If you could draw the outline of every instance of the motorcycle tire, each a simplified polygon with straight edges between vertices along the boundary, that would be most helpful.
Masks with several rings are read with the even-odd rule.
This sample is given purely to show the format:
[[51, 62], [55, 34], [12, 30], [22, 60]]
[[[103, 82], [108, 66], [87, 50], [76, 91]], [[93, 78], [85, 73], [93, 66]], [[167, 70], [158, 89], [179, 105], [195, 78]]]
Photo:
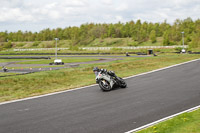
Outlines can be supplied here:
[[100, 80], [99, 85], [102, 91], [110, 91], [112, 89], [109, 83], [107, 82], [109, 81], [104, 80]]
[[127, 86], [127, 85], [124, 79], [123, 79], [119, 77], [120, 81], [120, 85], [118, 85], [122, 88], [126, 88]]

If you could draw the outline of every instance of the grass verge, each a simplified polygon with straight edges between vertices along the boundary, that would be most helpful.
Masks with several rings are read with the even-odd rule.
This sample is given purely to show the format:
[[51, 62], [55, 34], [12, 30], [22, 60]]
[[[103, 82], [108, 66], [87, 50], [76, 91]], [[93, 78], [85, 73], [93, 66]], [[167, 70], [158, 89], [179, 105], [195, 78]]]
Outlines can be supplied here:
[[7, 75], [11, 76], [12, 74], [12, 76], [17, 74], [18, 73], [13, 73], [1, 72], [0, 74], [0, 78], [2, 76], [9, 76]]
[[139, 133], [200, 133], [200, 109], [197, 110], [192, 112], [182, 114], [164, 122], [158, 124], [143, 130], [136, 132]]
[[92, 64], [86, 65], [82, 65], [77, 68], [68, 68], [59, 70], [47, 71], [39, 72], [26, 75], [22, 75], [9, 77], [1, 77], [0, 84], [0, 102], [6, 101], [23, 98], [33, 96], [55, 92], [69, 89], [89, 85], [95, 83], [95, 76], [92, 71], [93, 66], [97, 66], [101, 68], [105, 68], [109, 70], [114, 70], [118, 76], [123, 77], [129, 76], [149, 71], [176, 64], [195, 59], [200, 58], [200, 55], [176, 54], [174, 55], [163, 55], [155, 57], [138, 57], [124, 58], [124, 60], [119, 60], [107, 63]]
[[[89, 58], [85, 58], [77, 57], [79, 58], [73, 57], [69, 58], [71, 57], [67, 58], [68, 59], [64, 58], [58, 58], [63, 60], [62, 61], [62, 62], [67, 63], [82, 62], [94, 61], [99, 60], [94, 58], [87, 59]], [[55, 58], [50, 58], [52, 59], [44, 59], [29, 61], [19, 62], [16, 64], [48, 64], [52, 62], [54, 62]]]
[[[50, 59], [0, 59], [0, 63], [5, 63], [9, 61], [10, 62], [18, 62], [15, 64], [49, 64], [50, 62], [54, 62], [54, 59], [56, 58], [52, 58]], [[99, 59], [93, 58], [89, 58], [91, 59], [78, 57], [71, 57], [65, 58], [61, 57], [61, 58], [58, 59], [62, 59], [63, 62], [66, 63], [82, 62], [95, 61]]]

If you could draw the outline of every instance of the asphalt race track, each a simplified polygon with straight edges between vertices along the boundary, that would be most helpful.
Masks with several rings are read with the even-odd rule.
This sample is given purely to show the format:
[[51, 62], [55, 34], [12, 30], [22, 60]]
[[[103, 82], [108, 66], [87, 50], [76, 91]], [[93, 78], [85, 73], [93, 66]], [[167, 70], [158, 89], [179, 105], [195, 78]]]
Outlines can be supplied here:
[[200, 105], [200, 87], [199, 83], [200, 75], [200, 60], [167, 69], [139, 76], [127, 79], [128, 88], [124, 89], [118, 89], [108, 92], [102, 92], [99, 88], [99, 86], [93, 86], [82, 89], [34, 99], [0, 105], [0, 133], [76, 133], [122, 133], [144, 125], [149, 123], [196, 106]]

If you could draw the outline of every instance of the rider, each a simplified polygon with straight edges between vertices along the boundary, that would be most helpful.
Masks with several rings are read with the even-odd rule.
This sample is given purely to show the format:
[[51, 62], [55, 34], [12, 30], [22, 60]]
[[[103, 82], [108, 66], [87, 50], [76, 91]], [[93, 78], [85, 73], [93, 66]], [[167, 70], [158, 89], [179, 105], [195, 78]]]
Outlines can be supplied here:
[[98, 67], [94, 67], [93, 70], [93, 71], [95, 74], [97, 76], [99, 72], [105, 72], [109, 75], [114, 77], [115, 75], [113, 71], [107, 71], [107, 69], [99, 69]]
[[100, 71], [101, 70], [97, 67], [95, 67], [94, 66], [93, 71], [95, 74], [96, 77]]

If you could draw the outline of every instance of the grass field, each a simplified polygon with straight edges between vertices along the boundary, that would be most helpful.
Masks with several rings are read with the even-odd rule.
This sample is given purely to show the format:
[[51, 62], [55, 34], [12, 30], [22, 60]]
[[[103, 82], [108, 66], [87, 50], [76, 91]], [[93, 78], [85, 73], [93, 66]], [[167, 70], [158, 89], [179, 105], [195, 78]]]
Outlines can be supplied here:
[[[14, 64], [30, 64], [30, 67], [13, 67], [13, 66], [11, 67], [7, 66], [8, 69], [20, 69], [24, 68], [22, 69], [27, 68], [39, 68], [54, 67], [63, 67], [64, 65], [55, 66], [53, 65], [48, 65], [49, 63], [54, 62], [54, 59], [56, 58], [53, 58], [49, 59], [0, 59], [0, 63], [13, 62], [17, 62]], [[73, 57], [71, 58], [60, 58], [58, 59], [63, 59], [61, 60], [65, 63], [83, 62], [96, 61], [100, 59], [95, 58], [91, 58], [87, 59], [89, 58]], [[41, 66], [31, 66], [31, 64], [41, 64]], [[46, 64], [49, 66], [42, 66], [42, 64]], [[0, 75], [2, 75], [1, 73]], [[4, 75], [6, 75], [5, 73]], [[9, 75], [8, 73], [7, 75]]]
[[185, 113], [173, 118], [169, 120], [158, 124], [143, 130], [136, 132], [139, 133], [200, 133], [200, 109], [197, 110], [189, 113]]
[[[62, 61], [62, 62], [67, 63], [82, 62], [86, 62], [99, 60], [94, 58], [88, 58], [90, 59], [86, 58], [77, 57], [73, 57], [71, 58], [58, 58], [63, 60]], [[54, 62], [54, 59], [56, 58], [53, 58], [49, 59], [44, 59], [29, 61], [19, 62], [16, 64], [49, 64], [50, 62]]]
[[5, 76], [10, 75], [8, 76], [12, 75], [16, 75], [18, 73], [6, 73], [2, 72], [1, 74], [0, 72], [0, 76]]
[[[138, 44], [138, 42], [133, 40], [132, 38], [107, 38], [103, 39], [97, 38], [88, 42], [87, 46], [97, 47], [112, 46], [159, 46], [157, 45], [162, 46], [163, 44], [163, 38], [161, 37], [157, 37], [157, 42], [155, 43], [151, 43], [150, 39], [149, 41]], [[51, 41], [45, 41], [27, 42], [13, 42], [13, 48], [54, 48], [55, 46], [55, 40]], [[63, 48], [70, 47], [70, 46], [72, 43], [72, 41], [70, 40], [59, 40], [57, 44], [57, 45], [59, 48]], [[80, 45], [78, 46], [82, 46], [84, 45]]]
[[[70, 48], [67, 50], [59, 50], [58, 53], [95, 53], [115, 53], [138, 52], [146, 52], [146, 50], [145, 49], [129, 50], [118, 49], [104, 50], [99, 50], [95, 51], [91, 50], [83, 50], [78, 48], [87, 47], [115, 47], [122, 46], [120, 47], [127, 46], [163, 46], [163, 38], [161, 37], [157, 37], [157, 42], [153, 43], [149, 40], [145, 42], [139, 43], [131, 38], [110, 38], [100, 39], [98, 38], [90, 42], [86, 45], [78, 45], [72, 46], [71, 44], [71, 40], [60, 40], [58, 43], [58, 48]], [[9, 54], [26, 53], [55, 53], [55, 50], [35, 51], [13, 51], [13, 49], [18, 48], [22, 49], [39, 48], [55, 48], [55, 41], [40, 41], [36, 42], [13, 42], [13, 47], [10, 49], [5, 49], [1, 51], [0, 50], [0, 54], [6, 54], [11, 53]], [[169, 49], [171, 50], [165, 49], [158, 49], [155, 51], [166, 52], [174, 52], [177, 50], [173, 49]]]

